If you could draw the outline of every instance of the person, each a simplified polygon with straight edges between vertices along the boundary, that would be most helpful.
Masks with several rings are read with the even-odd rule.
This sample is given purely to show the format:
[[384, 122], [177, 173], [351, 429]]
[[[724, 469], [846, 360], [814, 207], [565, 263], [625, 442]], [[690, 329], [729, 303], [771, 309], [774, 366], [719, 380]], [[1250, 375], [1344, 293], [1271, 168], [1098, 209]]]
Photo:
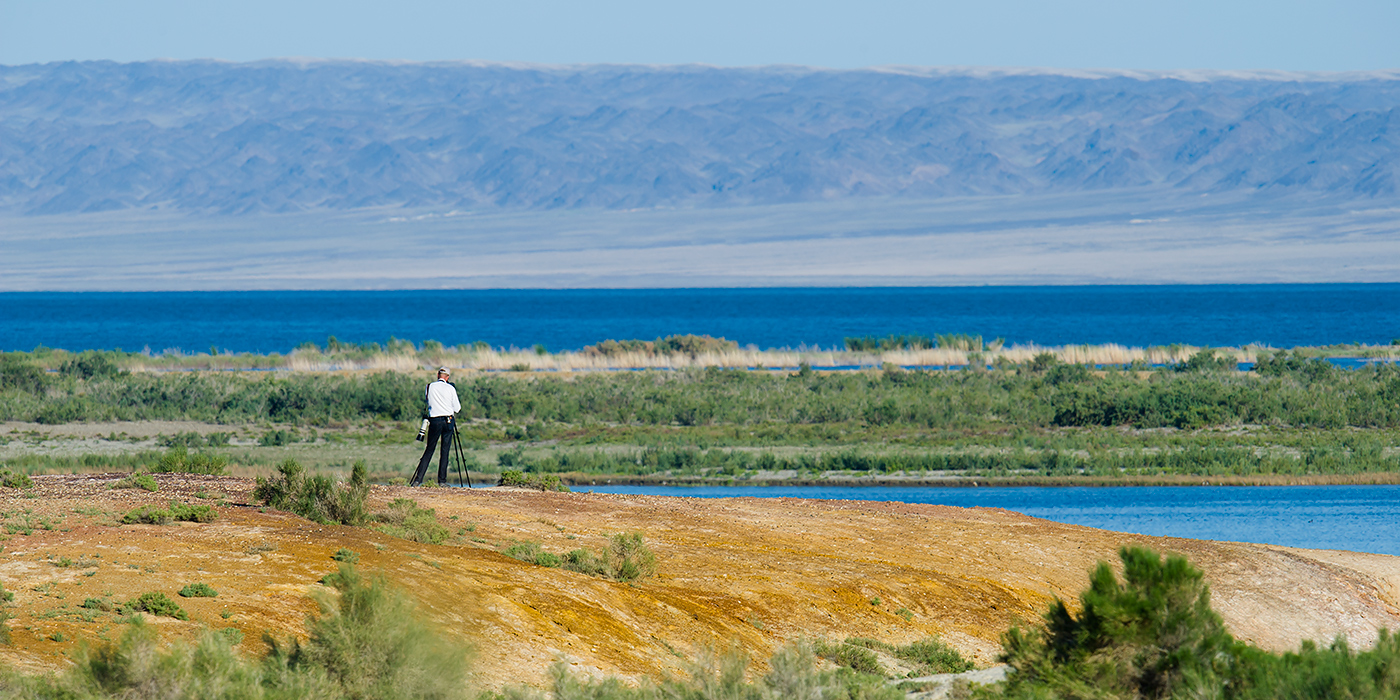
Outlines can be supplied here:
[[426, 391], [426, 399], [429, 411], [429, 424], [426, 440], [426, 446], [413, 478], [410, 482], [409, 486], [422, 486], [435, 446], [441, 439], [441, 445], [437, 483], [444, 486], [447, 482], [449, 458], [452, 439], [455, 432], [455, 415], [462, 408], [454, 385], [449, 382], [450, 372], [447, 367], [439, 367], [436, 380], [428, 385]]

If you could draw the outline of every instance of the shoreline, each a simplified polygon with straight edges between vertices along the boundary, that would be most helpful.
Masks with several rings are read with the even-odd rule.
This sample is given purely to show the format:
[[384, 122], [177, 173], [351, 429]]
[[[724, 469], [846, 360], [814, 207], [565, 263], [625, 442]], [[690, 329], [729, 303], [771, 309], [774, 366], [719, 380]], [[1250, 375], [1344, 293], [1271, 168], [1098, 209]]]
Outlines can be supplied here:
[[[556, 474], [569, 488], [585, 488], [589, 486], [766, 487], [817, 486], [876, 488], [899, 487], [985, 488], [990, 487], [1070, 487], [1231, 486], [1400, 485], [1400, 471], [1387, 473], [1249, 476], [1204, 476], [1178, 475], [1106, 477], [1080, 476], [1028, 476], [1006, 477], [956, 476], [925, 477], [899, 476], [792, 478], [726, 478], [654, 475], [598, 475], [575, 473]], [[480, 477], [491, 476], [481, 472]]]

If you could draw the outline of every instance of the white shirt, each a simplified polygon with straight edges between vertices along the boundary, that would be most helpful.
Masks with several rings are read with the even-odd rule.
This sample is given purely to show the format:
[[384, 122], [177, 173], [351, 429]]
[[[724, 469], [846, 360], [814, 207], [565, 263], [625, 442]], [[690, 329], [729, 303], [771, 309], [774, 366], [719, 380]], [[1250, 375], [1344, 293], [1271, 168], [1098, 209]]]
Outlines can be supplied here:
[[450, 416], [460, 411], [461, 407], [457, 393], [453, 385], [443, 380], [439, 379], [428, 385], [426, 395], [429, 408], [430, 417]]

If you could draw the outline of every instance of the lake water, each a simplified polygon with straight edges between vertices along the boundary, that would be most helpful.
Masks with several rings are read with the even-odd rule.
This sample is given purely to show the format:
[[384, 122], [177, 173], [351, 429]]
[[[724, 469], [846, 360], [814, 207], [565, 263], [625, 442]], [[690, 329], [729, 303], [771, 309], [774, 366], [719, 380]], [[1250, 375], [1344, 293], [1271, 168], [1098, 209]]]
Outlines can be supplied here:
[[971, 507], [998, 507], [1053, 521], [1145, 535], [1259, 543], [1314, 549], [1330, 549], [1400, 555], [1400, 486], [1146, 487], [1052, 487], [974, 488], [799, 486], [704, 487], [614, 486], [578, 485], [575, 492], [630, 493], [711, 498], [747, 496], [889, 501]]
[[673, 334], [706, 334], [761, 348], [841, 345], [846, 336], [963, 333], [1045, 345], [1116, 343], [1131, 346], [1182, 344], [1224, 346], [1260, 343], [1278, 347], [1354, 342], [1387, 343], [1400, 335], [1400, 284], [1325, 284], [1321, 285], [1197, 285], [1028, 287], [556, 290], [186, 292], [158, 293], [0, 293], [0, 350], [13, 351], [36, 348], [206, 351], [211, 347], [238, 352], [286, 352], [307, 340], [323, 344], [329, 335], [351, 343], [386, 342], [391, 336], [420, 342], [431, 338], [453, 346], [482, 340], [494, 347], [545, 345], [549, 350], [572, 350], [607, 339], [650, 339]]

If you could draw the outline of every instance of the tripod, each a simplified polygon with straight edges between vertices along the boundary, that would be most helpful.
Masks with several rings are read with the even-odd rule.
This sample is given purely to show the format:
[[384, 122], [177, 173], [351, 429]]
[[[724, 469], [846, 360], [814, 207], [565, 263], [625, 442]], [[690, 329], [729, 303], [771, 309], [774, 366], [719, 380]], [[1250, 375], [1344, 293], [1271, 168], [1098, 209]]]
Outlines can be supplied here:
[[454, 418], [451, 422], [453, 447], [459, 476], [459, 487], [461, 487], [463, 475], [465, 474], [467, 488], [472, 488], [469, 470], [465, 468], [466, 464], [465, 456], [462, 449], [461, 442], [457, 427], [457, 423]]

